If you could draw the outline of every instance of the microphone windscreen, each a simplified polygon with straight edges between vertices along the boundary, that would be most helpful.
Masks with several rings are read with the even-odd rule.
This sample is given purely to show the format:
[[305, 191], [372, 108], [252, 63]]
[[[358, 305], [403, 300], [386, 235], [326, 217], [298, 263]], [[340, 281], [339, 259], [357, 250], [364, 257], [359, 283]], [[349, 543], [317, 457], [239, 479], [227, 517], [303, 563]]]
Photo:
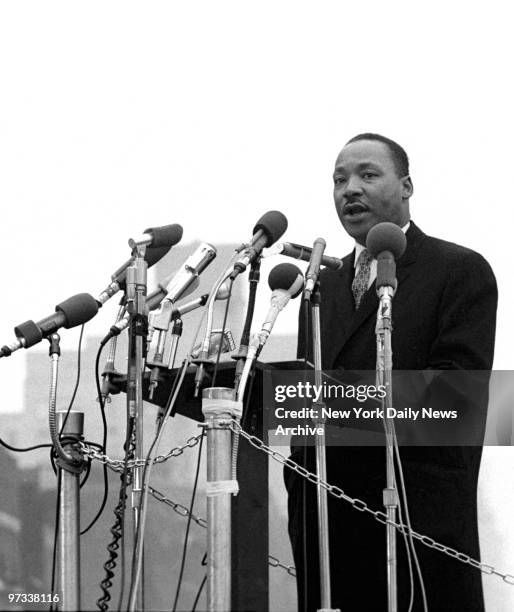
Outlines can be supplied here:
[[271, 271], [268, 278], [269, 287], [273, 291], [277, 289], [282, 289], [287, 291], [291, 291], [291, 297], [294, 298], [298, 296], [303, 289], [304, 283], [304, 278], [302, 272], [296, 265], [289, 263], [281, 263], [274, 267]]
[[153, 239], [151, 246], [154, 247], [171, 247], [178, 243], [181, 239], [183, 234], [183, 229], [181, 225], [177, 224], [173, 224], [154, 228], [148, 228], [143, 233], [152, 235]]
[[25, 348], [29, 348], [40, 342], [43, 338], [43, 334], [41, 330], [38, 325], [31, 320], [29, 320], [14, 328], [14, 330], [16, 337], [25, 340], [25, 345], [24, 343]]
[[404, 233], [399, 226], [391, 222], [383, 222], [372, 227], [368, 234], [366, 241], [366, 248], [375, 259], [381, 253], [385, 251], [391, 252], [395, 259], [399, 259], [404, 253], [406, 246], [406, 238]]
[[150, 246], [146, 248], [144, 260], [147, 262], [148, 268], [152, 266], [156, 263], [161, 259], [168, 253], [172, 246], [164, 246], [156, 247]]
[[279, 211], [268, 211], [259, 219], [253, 230], [254, 234], [261, 230], [264, 232], [268, 239], [267, 245], [268, 247], [277, 241], [285, 232], [288, 226], [288, 221], [284, 214]]
[[89, 293], [81, 293], [67, 299], [56, 306], [54, 311], [63, 313], [65, 317], [65, 322], [64, 327], [67, 329], [86, 323], [95, 316], [98, 310], [98, 303]]

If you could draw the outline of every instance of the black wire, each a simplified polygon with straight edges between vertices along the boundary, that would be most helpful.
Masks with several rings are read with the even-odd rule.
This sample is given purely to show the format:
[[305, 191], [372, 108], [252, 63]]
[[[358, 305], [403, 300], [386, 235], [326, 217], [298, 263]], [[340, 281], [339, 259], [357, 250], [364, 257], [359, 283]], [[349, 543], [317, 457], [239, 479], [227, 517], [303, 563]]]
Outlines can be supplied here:
[[[111, 599], [110, 590], [113, 584], [112, 580], [115, 576], [116, 561], [118, 557], [118, 550], [123, 543], [124, 529], [124, 523], [127, 495], [126, 491], [128, 484], [128, 463], [129, 455], [134, 454], [130, 442], [130, 438], [132, 434], [132, 426], [133, 418], [128, 421], [125, 446], [124, 470], [120, 477], [121, 483], [118, 502], [114, 510], [115, 520], [110, 530], [113, 537], [107, 547], [108, 554], [108, 558], [103, 567], [105, 571], [105, 577], [100, 584], [103, 594], [96, 602], [97, 608], [103, 612], [108, 611], [108, 603]], [[120, 590], [120, 603], [123, 597], [124, 583], [124, 565], [122, 565], [122, 582]]]
[[175, 597], [173, 608], [173, 612], [176, 612], [178, 600], [182, 583], [187, 551], [188, 541], [194, 504], [198, 483], [203, 443], [204, 436], [202, 435], [199, 445], [196, 470], [188, 517], [187, 525], [184, 540], [182, 556], [178, 582]]
[[[56, 501], [55, 520], [54, 535], [52, 559], [51, 589], [51, 593], [54, 594], [55, 592], [57, 554], [58, 532], [60, 517], [60, 497], [62, 472], [59, 468], [57, 476], [57, 492]], [[53, 597], [50, 607], [50, 612], [52, 612], [58, 608], [54, 608]]]
[[74, 403], [76, 397], [80, 382], [81, 372], [81, 353], [83, 336], [84, 332], [85, 325], [84, 323], [81, 327], [77, 350], [77, 373], [75, 385], [69, 405], [59, 433], [59, 437], [61, 436], [68, 418], [70, 412]]
[[[102, 420], [103, 429], [102, 452], [106, 455], [107, 437], [107, 425], [105, 413], [105, 406], [101, 391], [99, 369], [99, 363], [103, 347], [106, 346], [101, 344], [97, 353], [95, 363], [95, 379]], [[101, 515], [106, 505], [108, 494], [108, 485], [107, 466], [104, 462], [103, 467], [104, 493], [101, 505], [96, 515], [87, 528], [80, 532], [80, 535], [83, 535], [93, 527]]]
[[192, 612], [196, 612], [196, 607], [205, 584], [207, 579], [207, 575], [204, 575], [203, 579], [199, 588], [192, 607]]
[[[129, 483], [129, 478], [128, 461], [134, 457], [135, 453], [135, 448], [131, 444], [133, 428], [135, 424], [135, 418], [129, 416], [129, 409], [127, 405], [126, 418], [127, 425], [126, 428], [126, 435], [124, 447], [125, 454], [124, 457], [124, 469], [122, 475], [122, 483], [124, 482], [127, 487]], [[121, 567], [120, 590], [118, 604], [118, 612], [121, 612], [122, 605], [125, 587], [126, 560], [125, 541], [125, 516], [126, 504], [121, 514], [121, 525], [120, 562]]]
[[223, 345], [224, 335], [228, 314], [232, 291], [234, 279], [230, 279], [230, 283], [228, 297], [227, 297], [222, 328], [220, 342], [218, 349], [216, 361], [211, 386], [214, 387], [217, 374], [218, 368], [219, 363]]
[[91, 458], [88, 458], [85, 471], [85, 475], [82, 481], [79, 486], [80, 489], [84, 486], [88, 479], [90, 474], [92, 461]]
[[48, 443], [43, 444], [39, 444], [34, 446], [22, 448], [16, 447], [10, 445], [0, 438], [0, 445], [1, 445], [10, 450], [16, 452], [27, 452], [42, 448], [53, 448], [53, 445]]

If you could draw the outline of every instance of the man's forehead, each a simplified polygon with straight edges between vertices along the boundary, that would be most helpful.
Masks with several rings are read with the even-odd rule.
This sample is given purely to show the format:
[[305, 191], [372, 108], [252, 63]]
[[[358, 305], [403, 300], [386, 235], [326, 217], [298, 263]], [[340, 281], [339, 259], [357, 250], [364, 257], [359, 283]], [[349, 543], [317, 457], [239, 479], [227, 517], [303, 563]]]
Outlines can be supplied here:
[[389, 149], [385, 143], [373, 140], [361, 140], [348, 143], [340, 152], [336, 160], [335, 168], [350, 166], [356, 164], [375, 163], [384, 166], [389, 166], [394, 167], [394, 163]]

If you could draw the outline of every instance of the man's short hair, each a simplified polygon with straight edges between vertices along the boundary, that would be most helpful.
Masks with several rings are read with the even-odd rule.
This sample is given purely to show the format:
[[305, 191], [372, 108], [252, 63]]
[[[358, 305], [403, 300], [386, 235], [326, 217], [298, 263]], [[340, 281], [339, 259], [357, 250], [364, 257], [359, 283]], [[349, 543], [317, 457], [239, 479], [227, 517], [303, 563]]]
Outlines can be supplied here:
[[398, 143], [382, 135], [374, 133], [362, 133], [350, 139], [346, 144], [362, 140], [372, 140], [382, 142], [388, 147], [394, 164], [397, 175], [401, 178], [409, 175], [409, 160], [406, 152]]

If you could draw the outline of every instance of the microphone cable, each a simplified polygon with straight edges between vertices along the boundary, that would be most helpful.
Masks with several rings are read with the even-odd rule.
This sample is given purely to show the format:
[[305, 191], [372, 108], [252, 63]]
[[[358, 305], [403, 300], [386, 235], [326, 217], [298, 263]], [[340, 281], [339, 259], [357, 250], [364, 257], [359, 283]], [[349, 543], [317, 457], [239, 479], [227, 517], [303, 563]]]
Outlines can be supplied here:
[[184, 539], [181, 563], [180, 567], [178, 583], [177, 585], [173, 607], [173, 612], [176, 612], [182, 583], [187, 553], [188, 542], [192, 518], [191, 520], [197, 490], [201, 460], [204, 436], [202, 436], [200, 440], [197, 456], [197, 462], [192, 494], [189, 509], [187, 524]]
[[[402, 534], [404, 541], [407, 558], [409, 574], [409, 584], [410, 588], [409, 603], [408, 612], [412, 612], [412, 609], [414, 601], [414, 580], [412, 562], [412, 552], [411, 550], [407, 532], [402, 529]], [[400, 502], [398, 505], [398, 517], [399, 521], [403, 526], [403, 514], [402, 505]]]
[[399, 477], [402, 497], [405, 513], [406, 523], [408, 530], [408, 538], [418, 577], [422, 596], [424, 612], [428, 612], [428, 606], [424, 581], [418, 557], [415, 548], [415, 544], [412, 535], [412, 528], [408, 506], [406, 489], [404, 479], [403, 468], [397, 441], [396, 433], [394, 430], [394, 445], [396, 465]]
[[[203, 589], [207, 579], [207, 575], [204, 575], [204, 576], [201, 583], [196, 595], [195, 600], [194, 600], [191, 612], [195, 612], [196, 611], [196, 607], [200, 598]], [[202, 559], [201, 564], [204, 568], [207, 564], [207, 553], [205, 553], [203, 558]]]
[[124, 467], [120, 477], [121, 482], [118, 502], [114, 510], [115, 520], [110, 530], [113, 537], [111, 541], [107, 546], [108, 558], [103, 567], [105, 571], [105, 578], [101, 581], [100, 586], [103, 594], [96, 602], [98, 609], [104, 612], [108, 609], [108, 603], [111, 599], [110, 590], [112, 586], [112, 580], [115, 575], [114, 570], [116, 566], [121, 539], [121, 549], [120, 553], [121, 561], [121, 582], [118, 609], [121, 609], [121, 605], [123, 598], [125, 575], [125, 561], [124, 538], [125, 515], [127, 495], [126, 489], [129, 483], [128, 461], [134, 457], [134, 446], [132, 442], [133, 423], [134, 419], [130, 417], [127, 421], [126, 435], [124, 446]]
[[81, 327], [78, 344], [77, 351], [77, 374], [74, 388], [70, 402], [68, 407], [59, 433], [59, 437], [61, 436], [67, 421], [70, 412], [72, 408], [75, 401], [79, 386], [81, 377], [81, 362], [82, 344], [85, 325], [84, 323]]
[[[95, 380], [101, 414], [103, 430], [102, 443], [102, 450], [103, 454], [106, 454], [107, 441], [107, 426], [104, 400], [101, 393], [99, 366], [100, 359], [104, 344], [101, 344], [97, 352], [95, 363]], [[88, 527], [81, 531], [79, 535], [83, 535], [89, 531], [99, 519], [106, 505], [108, 494], [108, 482], [107, 467], [106, 463], [103, 463], [103, 475], [104, 489], [103, 498], [98, 512], [88, 526]]]

